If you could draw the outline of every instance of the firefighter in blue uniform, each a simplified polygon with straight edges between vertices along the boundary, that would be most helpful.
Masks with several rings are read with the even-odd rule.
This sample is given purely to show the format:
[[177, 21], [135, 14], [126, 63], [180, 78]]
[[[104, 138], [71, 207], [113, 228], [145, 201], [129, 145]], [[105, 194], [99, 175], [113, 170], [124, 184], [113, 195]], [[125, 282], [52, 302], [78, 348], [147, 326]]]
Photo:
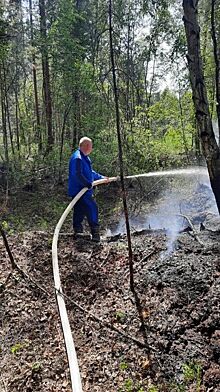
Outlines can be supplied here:
[[80, 138], [79, 147], [72, 155], [70, 159], [69, 166], [69, 175], [68, 190], [69, 196], [74, 197], [85, 187], [89, 188], [85, 193], [74, 206], [73, 219], [73, 227], [75, 235], [78, 236], [83, 233], [83, 228], [82, 223], [85, 217], [87, 218], [90, 228], [92, 236], [92, 240], [98, 242], [100, 241], [99, 225], [98, 218], [98, 208], [96, 203], [93, 197], [93, 192], [92, 185], [93, 181], [106, 178], [106, 182], [109, 182], [108, 178], [94, 171], [92, 168], [91, 160], [88, 156], [92, 151], [92, 141], [87, 137]]

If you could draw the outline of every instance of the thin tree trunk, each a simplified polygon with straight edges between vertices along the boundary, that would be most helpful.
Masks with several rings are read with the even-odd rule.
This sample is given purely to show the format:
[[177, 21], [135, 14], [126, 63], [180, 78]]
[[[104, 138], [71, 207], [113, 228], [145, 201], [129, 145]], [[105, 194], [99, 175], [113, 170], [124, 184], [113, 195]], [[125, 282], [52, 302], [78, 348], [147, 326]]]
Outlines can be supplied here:
[[45, 105], [46, 116], [47, 132], [47, 144], [46, 153], [49, 153], [52, 149], [54, 142], [52, 126], [52, 104], [51, 100], [50, 81], [50, 75], [48, 55], [47, 40], [46, 18], [45, 5], [45, 0], [39, 0], [40, 22], [40, 28], [42, 44], [41, 47], [42, 61], [43, 81], [43, 85]]
[[148, 101], [148, 87], [149, 83], [147, 79], [148, 78], [149, 66], [150, 61], [151, 57], [152, 47], [152, 42], [150, 39], [150, 43], [148, 51], [146, 64], [143, 64], [144, 70], [144, 82], [145, 92], [145, 96], [146, 104]]
[[78, 119], [79, 121], [78, 113], [77, 115], [78, 109], [78, 88], [75, 88], [75, 89], [73, 92], [74, 111], [73, 127], [72, 140], [72, 148], [74, 149], [78, 142], [79, 138], [79, 129], [80, 125]]
[[184, 148], [187, 160], [188, 164], [189, 162], [189, 153], [186, 139], [184, 126], [183, 117], [183, 115], [182, 102], [181, 97], [179, 92], [179, 98], [178, 98], [180, 113], [180, 117], [182, 132], [182, 136]]
[[152, 76], [150, 86], [148, 98], [147, 107], [150, 107], [151, 103], [152, 94], [154, 82], [155, 76], [156, 60], [156, 53], [155, 53], [153, 61], [153, 63]]
[[8, 144], [7, 127], [6, 121], [5, 102], [5, 88], [3, 87], [4, 83], [3, 71], [2, 70], [2, 65], [0, 65], [0, 83], [1, 101], [1, 105], [2, 121], [3, 139], [4, 148], [5, 158], [6, 163], [8, 166], [9, 160]]
[[[8, 98], [8, 95], [6, 89], [5, 87], [5, 102], [4, 101], [5, 107], [5, 111], [7, 119], [9, 133], [11, 148], [11, 150], [14, 157], [15, 154], [13, 140], [13, 135], [11, 126], [10, 113]], [[6, 88], [6, 75], [4, 63], [3, 64], [3, 69], [4, 81], [4, 85]]]
[[[34, 92], [35, 104], [36, 124], [37, 131], [38, 147], [40, 153], [42, 150], [42, 141], [40, 123], [39, 101], [38, 98], [37, 78], [36, 69], [36, 57], [34, 52], [33, 50], [32, 59], [32, 68], [33, 80]], [[34, 48], [34, 42], [33, 23], [33, 15], [32, 4], [32, 0], [29, 0], [29, 9], [30, 23], [31, 43], [32, 48]]]
[[214, 134], [209, 108], [203, 70], [200, 46], [200, 31], [197, 16], [197, 12], [198, 0], [183, 0], [184, 18], [184, 23], [186, 34], [188, 50], [188, 54], [187, 57], [194, 104], [199, 131], [203, 152], [207, 165], [211, 184], [219, 212], [220, 214], [220, 152]]
[[16, 142], [17, 150], [20, 158], [20, 146], [19, 129], [19, 109], [18, 98], [17, 87], [16, 85], [15, 92], [15, 108], [16, 124]]
[[109, 0], [109, 33], [110, 49], [110, 53], [112, 69], [113, 84], [115, 101], [116, 124], [117, 128], [118, 143], [119, 157], [120, 175], [122, 192], [124, 211], [126, 227], [128, 244], [129, 256], [130, 282], [130, 287], [132, 292], [134, 292], [134, 287], [133, 264], [133, 260], [132, 249], [130, 229], [126, 196], [124, 181], [123, 158], [122, 146], [120, 128], [120, 124], [119, 101], [117, 84], [115, 67], [115, 63], [113, 43], [113, 38], [112, 15], [112, 0]]
[[130, 32], [131, 28], [130, 23], [130, 14], [128, 17], [127, 34], [127, 59], [126, 79], [126, 121], [129, 122], [127, 121], [131, 120], [130, 99]]
[[62, 128], [61, 134], [60, 149], [60, 154], [59, 171], [59, 180], [61, 183], [62, 177], [62, 162], [63, 156], [64, 138], [66, 124], [71, 107], [71, 103], [66, 109], [64, 113], [63, 123]]
[[[180, 114], [181, 127], [182, 131], [182, 136], [184, 148], [187, 159], [188, 164], [189, 162], [189, 153], [186, 139], [184, 123], [183, 118], [184, 118], [183, 113], [182, 102], [181, 93], [180, 82], [178, 79], [178, 99]], [[178, 72], [179, 74], [179, 70], [178, 68]]]
[[11, 149], [13, 156], [15, 155], [14, 147], [13, 136], [11, 125], [10, 115], [10, 111], [9, 107], [8, 96], [6, 92], [5, 99], [5, 110], [7, 115], [7, 119], [9, 134], [10, 139]]
[[[135, 24], [133, 21], [132, 30], [132, 36], [131, 55], [131, 76], [132, 80], [131, 89], [131, 98], [132, 96], [131, 102], [132, 100], [131, 109], [131, 113], [132, 117], [135, 117], [136, 113], [136, 106], [141, 105], [141, 102], [139, 90], [139, 78], [137, 74], [136, 76], [136, 73], [134, 65], [134, 52], [135, 32]], [[134, 86], [135, 77], [137, 79], [136, 84], [136, 86]]]

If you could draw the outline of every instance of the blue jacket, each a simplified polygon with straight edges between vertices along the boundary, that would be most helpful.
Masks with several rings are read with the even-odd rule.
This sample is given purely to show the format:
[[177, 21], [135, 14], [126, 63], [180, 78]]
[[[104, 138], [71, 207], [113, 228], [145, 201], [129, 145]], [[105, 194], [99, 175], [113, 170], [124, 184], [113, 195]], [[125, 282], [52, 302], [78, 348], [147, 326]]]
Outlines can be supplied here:
[[85, 194], [93, 194], [92, 185], [93, 181], [104, 178], [102, 175], [94, 171], [92, 167], [91, 161], [89, 157], [85, 155], [78, 148], [72, 155], [69, 162], [69, 173], [68, 188], [68, 192], [69, 196], [74, 197], [79, 191], [85, 187], [91, 188]]

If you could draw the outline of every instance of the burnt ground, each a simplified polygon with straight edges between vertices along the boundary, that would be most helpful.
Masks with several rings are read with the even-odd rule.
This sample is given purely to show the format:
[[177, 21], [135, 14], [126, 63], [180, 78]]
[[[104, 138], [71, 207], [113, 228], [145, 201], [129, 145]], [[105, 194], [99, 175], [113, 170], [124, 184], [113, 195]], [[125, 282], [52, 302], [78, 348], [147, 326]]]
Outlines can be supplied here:
[[[96, 392], [191, 391], [220, 392], [220, 280], [219, 233], [204, 229], [196, 237], [193, 232], [184, 232], [177, 237], [175, 251], [167, 257], [161, 257], [162, 252], [166, 249], [166, 234], [162, 231], [143, 231], [132, 235], [136, 292], [140, 300], [141, 309], [137, 309], [135, 299], [129, 288], [129, 272], [126, 240], [122, 235], [97, 245], [80, 240], [74, 241], [71, 235], [65, 234], [60, 237], [59, 248], [60, 271], [64, 292], [69, 298], [66, 302], [78, 357], [84, 391]], [[7, 236], [13, 254], [20, 267], [36, 282], [46, 290], [47, 294], [35, 286], [31, 280], [23, 277], [19, 271], [11, 269], [10, 262], [2, 242], [0, 243], [1, 273], [1, 311], [0, 391], [21, 392], [41, 391], [66, 392], [71, 390], [67, 363], [61, 328], [54, 295], [51, 259], [51, 245], [52, 237], [46, 232], [29, 231], [21, 234], [14, 234]], [[116, 327], [125, 334], [123, 335], [111, 328]], [[84, 308], [79, 310], [76, 304]]]
[[[180, 194], [169, 192], [162, 196], [162, 207], [149, 204], [149, 194], [153, 202], [159, 194], [157, 184], [163, 189], [168, 185], [158, 180], [145, 186], [138, 182], [128, 184], [129, 195], [133, 195], [128, 209], [132, 213], [131, 226], [138, 225], [140, 231], [133, 233], [132, 240], [136, 297], [130, 292], [127, 243], [123, 235], [107, 238], [100, 245], [73, 239], [71, 232], [71, 218], [69, 217], [62, 230], [58, 246], [61, 278], [78, 357], [84, 391], [95, 392], [220, 392], [220, 244], [220, 221], [211, 212], [213, 205], [209, 188], [198, 182], [189, 195], [189, 185], [178, 179]], [[7, 252], [0, 237], [0, 392], [71, 392], [68, 366], [58, 312], [54, 293], [51, 252], [53, 230], [67, 203], [66, 187], [47, 182], [39, 184], [37, 189], [10, 195], [9, 204], [2, 217], [10, 248], [15, 260], [28, 275], [24, 277], [17, 269], [12, 270]], [[122, 226], [120, 216], [121, 207], [115, 202], [120, 196], [120, 188], [104, 188], [103, 201], [98, 192], [102, 228], [110, 226], [114, 233]], [[155, 215], [154, 210], [165, 215], [162, 220]], [[177, 211], [181, 217], [181, 225], [175, 217]], [[141, 212], [142, 205], [148, 206], [148, 211]], [[172, 181], [171, 190], [177, 189]], [[142, 231], [143, 226], [152, 228]], [[167, 229], [159, 230], [158, 225]], [[37, 287], [33, 281], [44, 289]]]

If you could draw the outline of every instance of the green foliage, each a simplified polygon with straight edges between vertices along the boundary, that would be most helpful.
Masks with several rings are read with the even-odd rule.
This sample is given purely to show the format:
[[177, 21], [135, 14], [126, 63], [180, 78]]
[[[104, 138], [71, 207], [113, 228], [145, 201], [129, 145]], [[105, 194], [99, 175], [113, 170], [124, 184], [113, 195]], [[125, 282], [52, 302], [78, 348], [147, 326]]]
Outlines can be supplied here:
[[56, 16], [56, 20], [54, 20], [49, 32], [48, 36], [48, 40], [51, 45], [51, 50], [53, 57], [53, 65], [56, 71], [59, 75], [63, 75], [63, 82], [65, 83], [65, 87], [68, 88], [68, 83], [77, 81], [74, 74], [74, 68], [77, 72], [77, 60], [83, 55], [84, 49], [81, 41], [74, 32], [77, 27], [78, 21], [82, 20], [82, 16], [80, 16], [76, 9], [74, 0], [63, 1], [59, 0], [58, 3], [58, 12]]
[[201, 381], [201, 377], [202, 369], [200, 364], [199, 363], [191, 362], [193, 363], [185, 364], [183, 366], [183, 372], [184, 382], [187, 384], [194, 381], [195, 383], [196, 381], [196, 392], [198, 392], [200, 391]]
[[[173, 382], [169, 384], [165, 385], [155, 385], [151, 384], [147, 386], [141, 385], [131, 378], [127, 378], [124, 382], [122, 389], [120, 389], [120, 392], [157, 392], [165, 390], [168, 392], [186, 392], [188, 389], [193, 387], [195, 392], [200, 392], [201, 388], [202, 374], [201, 376], [202, 370], [200, 363], [193, 362], [188, 364], [183, 364], [182, 368], [183, 370], [183, 379], [182, 383]], [[120, 363], [120, 369], [125, 372], [130, 369], [124, 361]]]
[[[133, 382], [133, 380], [129, 378], [130, 379], [125, 380], [124, 384], [123, 385], [122, 389], [119, 390], [119, 392], [145, 392], [144, 388]], [[153, 390], [150, 391], [152, 392], [156, 392], [159, 390], [155, 389]]]
[[133, 390], [133, 381], [131, 379], [127, 379], [124, 383], [124, 391], [128, 392], [132, 392]]
[[125, 312], [124, 312], [120, 310], [116, 312], [115, 315], [116, 321], [122, 324], [124, 324], [126, 320], [127, 317]]
[[8, 23], [5, 18], [3, 5], [0, 5], [0, 62], [4, 59], [7, 54], [9, 48], [9, 44], [8, 27]]
[[12, 346], [10, 351], [11, 351], [12, 354], [16, 354], [25, 347], [24, 344], [18, 343], [16, 343], [16, 344]]
[[41, 230], [45, 230], [45, 231], [49, 229], [50, 225], [50, 221], [49, 223], [44, 217], [40, 217], [38, 220], [37, 224], [40, 228]]
[[129, 173], [135, 173], [157, 169], [162, 167], [177, 166], [182, 164], [181, 160], [185, 158], [185, 154], [190, 152], [192, 147], [195, 130], [192, 124], [193, 110], [191, 99], [188, 94], [184, 94], [182, 98], [182, 113], [184, 113], [184, 118], [181, 118], [179, 103], [177, 96], [168, 90], [165, 90], [158, 99], [158, 100], [149, 107], [136, 107], [136, 115], [132, 121], [132, 130], [128, 130], [131, 126], [127, 125], [126, 134], [126, 138], [124, 142], [124, 149], [125, 165]]
[[0, 222], [0, 225], [4, 231], [8, 233], [10, 235], [11, 235], [15, 232], [14, 231], [10, 226], [9, 222], [4, 220]]
[[94, 146], [93, 151], [91, 156], [93, 163], [94, 169], [102, 174], [110, 176], [114, 176], [118, 175], [119, 170], [118, 169], [118, 148], [116, 134], [115, 135], [111, 132], [105, 128], [98, 133], [94, 141]]
[[119, 366], [121, 368], [119, 369], [123, 371], [128, 369], [128, 364], [125, 362], [121, 362]]
[[2, 222], [1, 220], [1, 226], [4, 231], [8, 231], [9, 227], [9, 225], [7, 221], [3, 220]]
[[32, 365], [32, 371], [35, 373], [37, 373], [42, 370], [42, 364], [39, 362], [34, 362]]
[[185, 384], [181, 384], [173, 382], [174, 383], [170, 383], [167, 388], [168, 392], [186, 392], [186, 389]]
[[195, 372], [194, 366], [190, 365], [188, 365], [184, 364], [183, 367], [183, 371], [184, 381], [188, 383], [189, 382], [194, 380]]
[[159, 389], [155, 386], [152, 385], [148, 387], [148, 392], [159, 392]]
[[183, 381], [184, 382], [180, 383], [173, 382], [168, 385], [168, 391], [171, 392], [184, 392], [188, 391], [188, 388], [194, 388], [193, 391], [198, 392], [200, 392], [201, 385], [202, 379], [202, 369], [200, 364], [196, 362], [190, 362], [190, 363], [182, 365], [183, 373]]

